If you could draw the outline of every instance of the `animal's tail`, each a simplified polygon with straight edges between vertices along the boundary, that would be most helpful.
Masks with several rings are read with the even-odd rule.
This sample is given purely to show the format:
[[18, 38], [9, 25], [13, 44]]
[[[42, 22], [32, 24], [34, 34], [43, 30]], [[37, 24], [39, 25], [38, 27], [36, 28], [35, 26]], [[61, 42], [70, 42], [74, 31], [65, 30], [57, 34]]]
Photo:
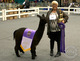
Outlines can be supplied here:
[[13, 41], [15, 39], [15, 35], [16, 31], [14, 31], [13, 36]]

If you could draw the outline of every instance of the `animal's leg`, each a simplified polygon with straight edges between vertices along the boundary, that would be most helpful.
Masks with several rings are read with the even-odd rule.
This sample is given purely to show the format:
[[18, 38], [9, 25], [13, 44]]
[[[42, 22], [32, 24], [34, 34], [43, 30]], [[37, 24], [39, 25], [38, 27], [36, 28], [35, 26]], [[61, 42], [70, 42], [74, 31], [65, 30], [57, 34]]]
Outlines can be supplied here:
[[16, 56], [19, 57], [20, 57], [18, 49], [20, 48], [17, 46], [16, 45], [14, 49], [15, 49]]
[[35, 59], [36, 55], [37, 57], [36, 52], [36, 47], [32, 45], [31, 47], [31, 51], [32, 59]]
[[24, 53], [24, 52], [21, 48], [20, 46], [19, 48], [20, 52]]

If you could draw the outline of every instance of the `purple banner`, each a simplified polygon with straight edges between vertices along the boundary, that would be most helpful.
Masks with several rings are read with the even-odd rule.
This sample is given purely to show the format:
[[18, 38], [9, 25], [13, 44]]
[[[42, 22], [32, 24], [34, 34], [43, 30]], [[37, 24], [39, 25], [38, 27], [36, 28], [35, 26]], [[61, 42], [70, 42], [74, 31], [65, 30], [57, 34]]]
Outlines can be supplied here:
[[62, 23], [58, 23], [59, 26], [61, 30], [61, 34], [60, 47], [60, 52], [66, 53], [65, 52], [65, 24], [61, 22]]

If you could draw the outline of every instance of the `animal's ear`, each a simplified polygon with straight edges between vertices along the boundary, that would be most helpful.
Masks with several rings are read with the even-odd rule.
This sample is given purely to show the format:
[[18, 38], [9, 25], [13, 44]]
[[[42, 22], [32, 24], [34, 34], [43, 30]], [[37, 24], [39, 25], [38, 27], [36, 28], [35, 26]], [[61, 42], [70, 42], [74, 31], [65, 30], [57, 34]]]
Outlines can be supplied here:
[[37, 17], [41, 18], [40, 14], [39, 16], [38, 14]]
[[42, 17], [45, 17], [44, 13], [43, 15], [42, 13]]

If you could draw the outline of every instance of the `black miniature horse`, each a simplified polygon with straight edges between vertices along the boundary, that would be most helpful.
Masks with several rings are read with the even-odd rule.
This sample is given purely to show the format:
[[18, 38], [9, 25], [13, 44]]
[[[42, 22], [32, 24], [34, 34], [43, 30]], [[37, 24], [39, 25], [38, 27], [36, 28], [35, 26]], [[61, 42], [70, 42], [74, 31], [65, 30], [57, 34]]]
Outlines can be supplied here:
[[[38, 15], [37, 15], [40, 19], [39, 25], [37, 30], [36, 31], [34, 36], [33, 39], [31, 46], [31, 51], [32, 59], [35, 59], [36, 55], [37, 57], [36, 52], [36, 47], [40, 41], [43, 35], [45, 27], [46, 22], [44, 14], [42, 16]], [[23, 34], [23, 33], [26, 28], [21, 28], [16, 30], [15, 30], [13, 34], [13, 36], [15, 40], [15, 47], [14, 47], [16, 55], [18, 56], [16, 57], [20, 57], [19, 52], [19, 51], [23, 53], [25, 52], [21, 49], [21, 47], [20, 46]]]

